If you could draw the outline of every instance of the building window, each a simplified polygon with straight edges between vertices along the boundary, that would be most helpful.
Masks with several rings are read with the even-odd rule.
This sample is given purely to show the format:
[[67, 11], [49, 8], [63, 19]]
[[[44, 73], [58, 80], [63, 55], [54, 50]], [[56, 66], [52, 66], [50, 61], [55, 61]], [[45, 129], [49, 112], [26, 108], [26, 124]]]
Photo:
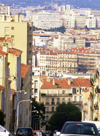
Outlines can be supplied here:
[[50, 112], [49, 111], [49, 107], [46, 107], [46, 113]]
[[76, 88], [73, 88], [73, 94], [76, 94]]
[[60, 104], [60, 98], [57, 98], [57, 104]]
[[76, 98], [78, 97], [74, 96], [74, 102], [76, 102]]
[[9, 34], [9, 27], [5, 27], [5, 34]]
[[52, 91], [52, 95], [54, 95], [54, 91]]
[[14, 38], [14, 35], [11, 35], [12, 38]]
[[81, 93], [81, 87], [80, 89], [80, 95]]
[[49, 91], [47, 91], [47, 95], [49, 95]]
[[47, 98], [46, 101], [46, 105], [49, 105], [49, 98]]
[[82, 100], [82, 96], [79, 97], [79, 102], [83, 101]]
[[70, 102], [70, 98], [68, 98], [68, 102]]
[[46, 115], [46, 121], [50, 120], [49, 119], [48, 115], [47, 117]]
[[58, 96], [60, 94], [58, 90], [57, 93]]
[[63, 98], [62, 101], [62, 103], [65, 103], [65, 98]]
[[29, 64], [31, 64], [31, 60], [29, 60]]
[[29, 55], [33, 54], [31, 53], [33, 52], [29, 51]]
[[14, 27], [11, 27], [11, 30], [14, 30]]
[[29, 35], [29, 39], [31, 40], [32, 39], [32, 35]]
[[32, 43], [29, 43], [29, 47], [32, 47]]
[[54, 98], [52, 98], [52, 100], [51, 104], [54, 105]]
[[34, 89], [34, 93], [37, 93], [37, 89]]
[[63, 89], [62, 94], [65, 94], [65, 90], [64, 91]]
[[29, 27], [29, 31], [31, 32], [32, 31], [32, 27]]
[[54, 112], [54, 107], [52, 107], [52, 112]]

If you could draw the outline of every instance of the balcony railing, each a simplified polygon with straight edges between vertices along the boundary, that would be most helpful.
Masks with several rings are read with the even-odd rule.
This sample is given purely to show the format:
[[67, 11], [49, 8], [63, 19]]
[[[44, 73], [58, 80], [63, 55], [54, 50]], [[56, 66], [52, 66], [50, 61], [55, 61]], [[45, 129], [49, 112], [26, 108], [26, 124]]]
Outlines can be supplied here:
[[49, 102], [46, 102], [46, 105], [49, 105]]
[[51, 105], [55, 105], [55, 102], [51, 102]]
[[57, 105], [61, 104], [59, 103], [61, 102], [57, 102]]

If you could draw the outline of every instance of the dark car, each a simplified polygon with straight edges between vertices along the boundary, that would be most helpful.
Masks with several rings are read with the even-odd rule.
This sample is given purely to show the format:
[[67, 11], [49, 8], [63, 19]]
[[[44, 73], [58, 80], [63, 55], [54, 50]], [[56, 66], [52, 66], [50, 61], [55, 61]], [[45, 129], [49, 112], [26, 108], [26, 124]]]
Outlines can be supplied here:
[[34, 136], [34, 132], [32, 128], [30, 127], [22, 127], [24, 128], [20, 127], [22, 128], [18, 128], [16, 132], [16, 135], [14, 136]]
[[81, 136], [85, 135], [90, 136], [99, 136], [98, 130], [95, 124], [94, 123], [80, 122], [76, 122], [68, 121], [70, 122], [66, 122], [63, 127], [62, 126], [61, 132], [57, 132], [56, 135], [63, 136], [79, 136], [77, 135]]

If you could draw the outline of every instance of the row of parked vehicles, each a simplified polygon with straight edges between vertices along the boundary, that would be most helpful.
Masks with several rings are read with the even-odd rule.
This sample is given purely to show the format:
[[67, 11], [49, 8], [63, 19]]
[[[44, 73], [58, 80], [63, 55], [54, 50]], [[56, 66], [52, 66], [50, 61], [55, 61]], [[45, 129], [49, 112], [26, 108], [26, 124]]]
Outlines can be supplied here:
[[[99, 136], [100, 122], [96, 121], [94, 122], [90, 121], [86, 122], [87, 121], [82, 122], [68, 121], [63, 125], [63, 126], [60, 132], [56, 131], [54, 131], [53, 136], [85, 136], [83, 135], [90, 136]], [[21, 127], [17, 129], [15, 136], [48, 136], [40, 130], [34, 130], [30, 127], [24, 128]], [[0, 136], [12, 136], [12, 134], [2, 126], [0, 124]]]

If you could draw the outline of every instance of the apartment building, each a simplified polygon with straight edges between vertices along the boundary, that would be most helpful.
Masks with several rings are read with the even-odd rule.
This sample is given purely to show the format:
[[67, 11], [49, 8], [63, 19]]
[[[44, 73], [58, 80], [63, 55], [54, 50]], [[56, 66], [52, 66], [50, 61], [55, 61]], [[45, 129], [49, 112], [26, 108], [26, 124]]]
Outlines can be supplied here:
[[[32, 41], [33, 27], [33, 23], [31, 22], [24, 22], [24, 16], [22, 15], [18, 16], [18, 14], [14, 15], [16, 16], [11, 16], [1, 15], [0, 22], [0, 36], [3, 37], [11, 37], [13, 40], [13, 45], [11, 45], [15, 48], [23, 51], [21, 59], [21, 62], [27, 65], [33, 66], [32, 65]], [[31, 78], [31, 75], [30, 76]]]
[[85, 72], [93, 70], [100, 67], [99, 64], [100, 57], [99, 52], [99, 50], [96, 50], [92, 48], [88, 47], [89, 48], [83, 47], [77, 47], [69, 49], [65, 51], [60, 51], [57, 49], [52, 49], [54, 50], [48, 49], [43, 48], [39, 49], [35, 47], [34, 46], [35, 53], [34, 55], [37, 68], [38, 67], [40, 67], [40, 71], [41, 75], [49, 75], [51, 73], [56, 73], [53, 75], [57, 75], [58, 72], [63, 73], [72, 72], [70, 73], [83, 72], [81, 71]]
[[85, 78], [78, 78], [74, 79], [70, 78], [52, 78], [48, 77], [46, 78], [40, 78], [40, 79], [42, 83], [40, 90], [41, 95], [40, 100], [42, 102], [43, 102], [46, 108], [46, 111], [45, 115], [47, 123], [48, 121], [53, 114], [56, 110], [56, 108], [59, 104], [64, 103], [72, 102], [74, 104], [78, 107], [79, 107], [80, 111], [82, 110], [82, 106], [81, 104], [83, 103], [81, 103], [83, 99], [84, 90], [88, 89], [86, 88], [91, 88], [90, 80]]
[[[24, 92], [22, 96], [23, 101], [24, 100], [28, 100], [31, 99], [31, 93], [30, 88], [31, 90], [30, 81], [31, 67], [32, 66], [21, 63], [21, 84], [22, 82], [21, 90], [24, 90]], [[31, 126], [31, 110], [32, 108], [30, 102], [26, 102], [28, 101], [25, 102], [21, 104], [20, 104], [19, 119], [19, 127], [27, 127]]]
[[32, 98], [34, 98], [38, 103], [40, 100], [40, 68], [38, 67], [32, 67]]
[[2, 6], [0, 3], [0, 14], [8, 14], [6, 15], [10, 16], [10, 5], [6, 5], [2, 4]]
[[[0, 90], [1, 88], [0, 95], [1, 99], [0, 104], [1, 110], [3, 110], [6, 115], [6, 128], [11, 131], [16, 131], [17, 121], [19, 118], [20, 122], [17, 122], [22, 126], [30, 126], [31, 124], [31, 110], [30, 103], [21, 103], [19, 108], [19, 114], [18, 112], [18, 102], [23, 101], [21, 100], [26, 100], [31, 98], [31, 87], [30, 82], [31, 66], [29, 65], [21, 64], [21, 57], [22, 51], [12, 47], [13, 41], [12, 43], [12, 38], [6, 38], [2, 37], [1, 39], [0, 37], [0, 49], [1, 55], [0, 68], [2, 72], [1, 71], [0, 78]], [[29, 111], [24, 113], [23, 112], [23, 111]], [[17, 116], [17, 112], [18, 113], [20, 116]], [[4, 60], [6, 62], [4, 63]], [[25, 106], [26, 104], [27, 106], [27, 107]]]
[[96, 69], [93, 73], [92, 77], [90, 79], [92, 87], [91, 89], [89, 88], [85, 90], [83, 95], [82, 110], [82, 121], [90, 121], [88, 120], [92, 121], [98, 119], [96, 120], [100, 121], [100, 105], [99, 107], [100, 103], [100, 99], [99, 101], [100, 95], [100, 86], [99, 71], [100, 73], [99, 69]]
[[[5, 115], [6, 113], [5, 122], [6, 122], [5, 126], [9, 131], [10, 127], [10, 95], [11, 93], [10, 84], [9, 75], [10, 77], [9, 73], [10, 75], [9, 70], [9, 65], [10, 63], [8, 61], [8, 53], [4, 51], [5, 49], [3, 48], [2, 50], [0, 45], [0, 72], [1, 70], [0, 75], [0, 110], [4, 112]], [[0, 38], [0, 43], [1, 45], [1, 40], [5, 39], [4, 38]]]
[[46, 29], [55, 28], [63, 26], [62, 25], [62, 20], [60, 20], [60, 14], [58, 13], [53, 13], [44, 11], [41, 11], [37, 12], [33, 12], [32, 21], [34, 24], [34, 26], [39, 28]]

